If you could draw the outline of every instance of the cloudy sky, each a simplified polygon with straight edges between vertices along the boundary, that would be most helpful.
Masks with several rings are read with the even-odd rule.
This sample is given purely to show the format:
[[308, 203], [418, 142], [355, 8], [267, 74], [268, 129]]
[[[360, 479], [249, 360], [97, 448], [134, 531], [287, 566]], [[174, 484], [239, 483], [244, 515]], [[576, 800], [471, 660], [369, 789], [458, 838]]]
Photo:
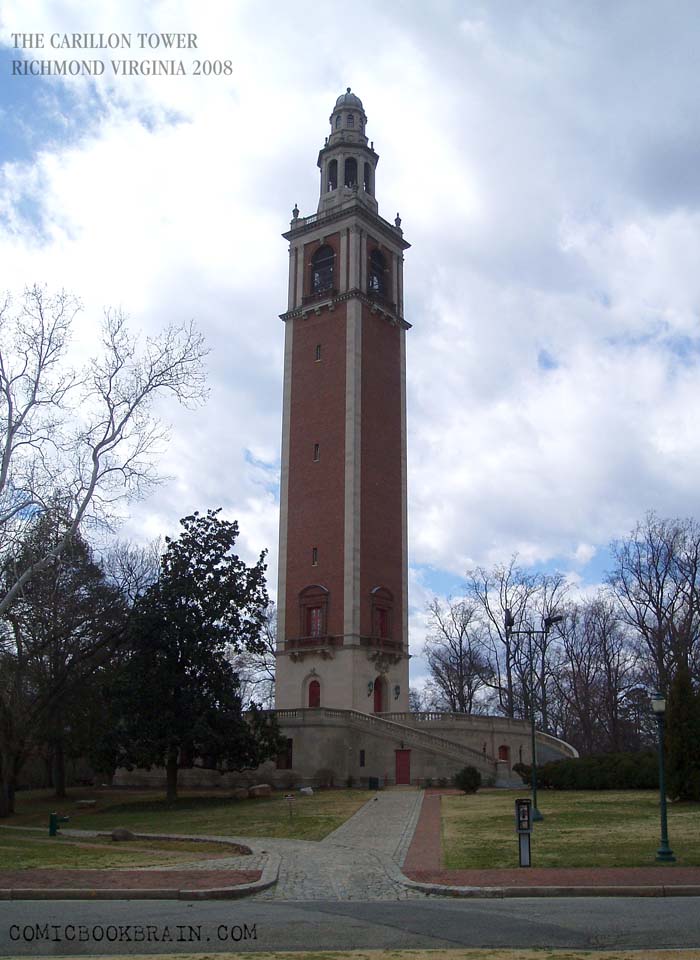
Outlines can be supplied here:
[[[607, 546], [652, 508], [665, 516], [697, 515], [700, 466], [700, 83], [700, 9], [695, 0], [439, 2], [309, 2], [196, 0], [3, 0], [0, 4], [0, 287], [19, 291], [27, 281], [72, 290], [84, 303], [75, 350], [87, 353], [105, 305], [120, 306], [146, 334], [172, 321], [195, 319], [210, 345], [208, 404], [197, 412], [164, 407], [173, 435], [160, 466], [172, 479], [145, 502], [133, 505], [120, 535], [141, 540], [173, 531], [184, 513], [220, 505], [241, 523], [241, 550], [249, 560], [268, 547], [271, 591], [275, 591], [283, 329], [277, 315], [286, 308], [287, 250], [281, 236], [296, 201], [305, 216], [315, 211], [318, 198], [317, 156], [335, 99], [349, 85], [362, 98], [378, 154], [377, 198], [387, 220], [400, 211], [410, 249], [405, 264], [408, 347], [409, 495], [412, 645], [421, 648], [424, 604], [432, 594], [457, 594], [465, 568], [518, 555], [532, 569], [561, 569], [583, 587], [600, 581], [608, 563]], [[13, 49], [15, 33], [57, 33], [127, 33], [133, 38], [131, 50]], [[108, 69], [99, 78], [11, 76], [14, 59], [105, 59]], [[182, 59], [188, 76], [116, 76], [109, 60]], [[140, 49], [136, 34], [196, 33], [198, 50]], [[231, 62], [231, 75], [192, 76], [194, 59]]]

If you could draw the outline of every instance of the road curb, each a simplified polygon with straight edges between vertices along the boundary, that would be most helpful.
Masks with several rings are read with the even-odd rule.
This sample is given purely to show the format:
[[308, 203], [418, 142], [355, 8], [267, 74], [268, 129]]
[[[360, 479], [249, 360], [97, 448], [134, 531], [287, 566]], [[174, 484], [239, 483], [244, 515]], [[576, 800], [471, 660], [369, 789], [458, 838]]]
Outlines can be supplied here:
[[406, 887], [434, 896], [458, 898], [493, 899], [563, 897], [687, 897], [700, 896], [700, 885], [641, 885], [553, 886], [542, 886], [464, 887], [425, 883], [413, 881], [401, 874], [403, 879], [399, 881]]
[[259, 880], [250, 883], [233, 886], [193, 890], [169, 888], [131, 889], [127, 888], [121, 889], [69, 888], [29, 889], [20, 888], [0, 889], [0, 900], [162, 900], [179, 900], [236, 899], [247, 897], [273, 886], [277, 882], [281, 860], [279, 854], [267, 852], [267, 860]]

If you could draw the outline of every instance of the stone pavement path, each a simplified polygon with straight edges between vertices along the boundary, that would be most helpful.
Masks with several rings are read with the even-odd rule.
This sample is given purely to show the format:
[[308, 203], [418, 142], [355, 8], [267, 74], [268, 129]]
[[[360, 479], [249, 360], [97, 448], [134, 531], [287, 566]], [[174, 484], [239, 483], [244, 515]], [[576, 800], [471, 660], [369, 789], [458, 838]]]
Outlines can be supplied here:
[[393, 790], [381, 791], [335, 831], [319, 842], [282, 840], [255, 841], [260, 847], [279, 854], [281, 861], [277, 885], [255, 895], [253, 899], [270, 900], [318, 900], [419, 899], [425, 897], [423, 893], [407, 888], [392, 878], [403, 861], [417, 822], [424, 794], [419, 790]]

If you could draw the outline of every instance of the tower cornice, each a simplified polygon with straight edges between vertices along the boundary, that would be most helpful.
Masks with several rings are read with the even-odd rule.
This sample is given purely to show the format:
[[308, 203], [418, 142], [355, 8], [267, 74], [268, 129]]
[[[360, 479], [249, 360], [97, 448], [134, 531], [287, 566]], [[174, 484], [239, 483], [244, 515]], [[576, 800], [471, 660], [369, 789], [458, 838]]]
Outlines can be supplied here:
[[279, 315], [280, 319], [285, 322], [300, 317], [304, 319], [312, 313], [319, 314], [324, 309], [333, 310], [337, 304], [356, 299], [369, 306], [372, 313], [385, 317], [391, 323], [400, 325], [404, 330], [411, 329], [412, 324], [396, 313], [394, 305], [383, 302], [373, 298], [358, 288], [354, 288], [341, 294], [334, 294], [326, 299], [319, 299], [318, 302], [309, 303]]
[[317, 230], [320, 225], [324, 226], [337, 224], [346, 218], [356, 218], [368, 224], [402, 250], [409, 249], [411, 245], [403, 237], [403, 233], [400, 228], [393, 225], [379, 215], [374, 213], [358, 201], [322, 214], [313, 214], [304, 218], [300, 217], [292, 220], [289, 230], [281, 235], [290, 242]]

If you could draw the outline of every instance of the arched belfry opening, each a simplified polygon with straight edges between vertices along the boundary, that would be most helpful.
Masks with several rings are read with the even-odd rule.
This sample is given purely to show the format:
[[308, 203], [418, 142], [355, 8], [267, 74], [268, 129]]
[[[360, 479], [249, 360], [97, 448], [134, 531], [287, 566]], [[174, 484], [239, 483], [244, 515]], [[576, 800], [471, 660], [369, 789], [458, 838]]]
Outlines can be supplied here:
[[375, 249], [370, 252], [369, 260], [368, 283], [368, 292], [383, 298], [386, 294], [386, 288], [387, 266], [386, 259], [379, 249]]
[[338, 164], [337, 159], [332, 159], [328, 165], [327, 188], [329, 192], [337, 189], [338, 183]]
[[332, 290], [334, 286], [335, 264], [335, 253], [332, 247], [328, 245], [323, 245], [317, 249], [312, 258], [311, 265], [311, 293], [316, 294]]
[[344, 185], [347, 187], [352, 187], [358, 184], [358, 175], [357, 160], [353, 157], [349, 157], [345, 159], [344, 168]]

